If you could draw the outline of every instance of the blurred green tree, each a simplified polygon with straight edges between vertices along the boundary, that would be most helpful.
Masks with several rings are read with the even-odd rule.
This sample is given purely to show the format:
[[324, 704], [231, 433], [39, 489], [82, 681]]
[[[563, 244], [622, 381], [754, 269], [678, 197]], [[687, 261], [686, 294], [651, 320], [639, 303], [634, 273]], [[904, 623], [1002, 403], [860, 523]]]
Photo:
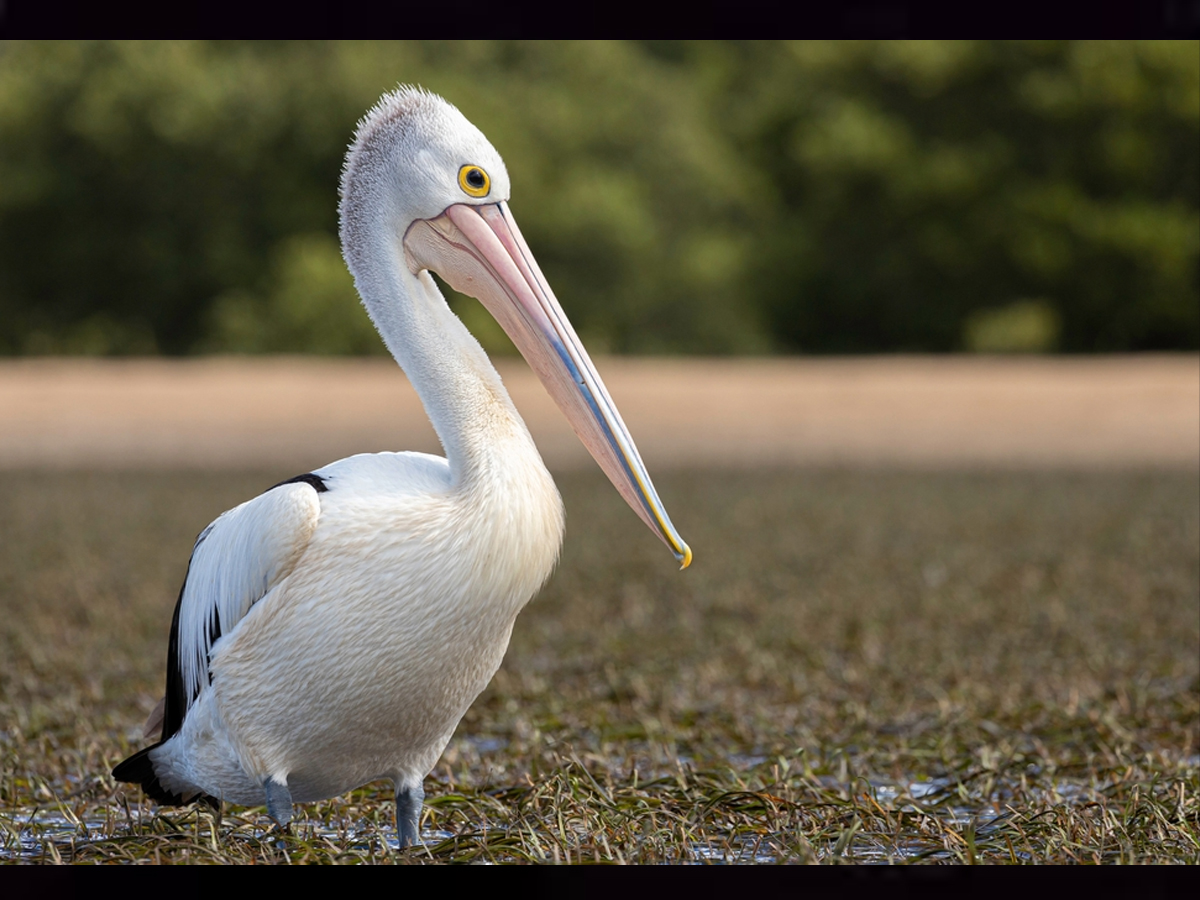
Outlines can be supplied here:
[[[10, 43], [0, 44], [0, 353], [381, 352], [336, 249], [336, 187], [344, 148], [362, 111], [398, 82], [419, 83], [455, 102], [504, 154], [514, 181], [513, 209], [558, 295], [590, 347], [613, 352], [670, 353], [941, 351], [961, 349], [1122, 350], [1200, 348], [1200, 54], [1195, 42], [1135, 43], [436, 43]], [[492, 351], [505, 352], [508, 342], [473, 300], [450, 300]]]
[[783, 349], [815, 351], [948, 351], [968, 346], [973, 313], [1038, 297], [1055, 321], [1058, 350], [1101, 351], [1198, 348], [1200, 341], [1200, 50], [1194, 42], [1036, 43], [887, 42], [850, 44], [794, 44], [735, 48], [717, 96], [736, 133], [736, 144], [776, 188], [757, 232], [763, 255], [753, 273], [770, 331]]

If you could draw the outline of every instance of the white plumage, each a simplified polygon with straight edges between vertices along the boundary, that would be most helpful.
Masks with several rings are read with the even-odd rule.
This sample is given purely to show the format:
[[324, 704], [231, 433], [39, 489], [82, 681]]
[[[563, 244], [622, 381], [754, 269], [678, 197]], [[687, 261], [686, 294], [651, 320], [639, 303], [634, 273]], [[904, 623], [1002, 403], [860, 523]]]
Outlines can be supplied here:
[[160, 803], [180, 803], [199, 798], [249, 805], [266, 803], [273, 818], [286, 825], [292, 803], [328, 798], [384, 777], [395, 782], [400, 843], [417, 840], [423, 777], [432, 769], [463, 714], [500, 665], [517, 614], [550, 575], [564, 532], [561, 500], [531, 438], [482, 349], [448, 308], [428, 270], [481, 299], [517, 344], [618, 490], [686, 566], [691, 554], [671, 525], [616, 409], [507, 211], [508, 175], [497, 152], [453, 106], [418, 89], [404, 88], [385, 97], [361, 122], [343, 174], [341, 212], [343, 249], [368, 313], [424, 402], [448, 458], [416, 453], [383, 453], [350, 457], [278, 486], [220, 516], [198, 537], [172, 626], [161, 740], [117, 766], [114, 777], [140, 784]]

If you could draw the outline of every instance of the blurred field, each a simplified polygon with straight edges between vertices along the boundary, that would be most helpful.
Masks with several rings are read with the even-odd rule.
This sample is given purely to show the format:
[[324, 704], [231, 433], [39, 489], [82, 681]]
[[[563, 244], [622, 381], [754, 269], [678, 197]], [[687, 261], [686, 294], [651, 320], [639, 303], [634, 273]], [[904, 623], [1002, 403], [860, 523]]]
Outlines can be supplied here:
[[[294, 836], [269, 836], [262, 810], [229, 810], [219, 831], [206, 812], [156, 809], [109, 778], [109, 767], [140, 743], [141, 722], [161, 692], [167, 627], [194, 534], [218, 513], [295, 471], [281, 465], [170, 467], [162, 461], [81, 471], [65, 458], [8, 465], [0, 509], [0, 720], [4, 752], [0, 791], [0, 850], [9, 861], [783, 861], [1200, 862], [1200, 474], [1189, 458], [990, 460], [849, 456], [843, 465], [672, 467], [654, 441], [659, 489], [697, 558], [682, 574], [596, 470], [566, 466], [558, 477], [569, 512], [563, 562], [547, 588], [519, 618], [505, 666], [470, 711], [427, 785], [426, 848], [402, 854], [393, 850], [390, 794], [376, 786], [304, 809]], [[374, 413], [384, 419], [398, 406], [391, 388]], [[1121, 390], [1112, 390], [1111, 420], [1122, 422]], [[295, 410], [311, 422], [320, 399]]]
[[[1200, 467], [1200, 356], [1179, 354], [1112, 357], [890, 357], [724, 360], [607, 358], [598, 365], [653, 473], [666, 467], [818, 465], [949, 467]], [[259, 468], [302, 472], [354, 453], [406, 449], [441, 452], [418, 399], [392, 361], [250, 358], [187, 360], [0, 360], [0, 468]], [[523, 360], [500, 360], [504, 380], [551, 469], [587, 468], [594, 465]]]

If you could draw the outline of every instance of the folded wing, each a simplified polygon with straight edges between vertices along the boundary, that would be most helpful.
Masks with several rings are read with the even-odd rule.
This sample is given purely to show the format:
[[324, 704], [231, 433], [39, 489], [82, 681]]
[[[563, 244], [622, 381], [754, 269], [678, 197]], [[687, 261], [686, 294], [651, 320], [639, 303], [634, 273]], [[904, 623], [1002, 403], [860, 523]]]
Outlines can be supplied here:
[[328, 490], [324, 480], [315, 475], [305, 475], [283, 483], [221, 515], [202, 532], [195, 543], [172, 623], [168, 655], [167, 684], [160, 742], [168, 739], [180, 729], [188, 710], [211, 681], [209, 662], [214, 644], [244, 618], [256, 602], [268, 594], [296, 567], [317, 527], [320, 516], [319, 494]]

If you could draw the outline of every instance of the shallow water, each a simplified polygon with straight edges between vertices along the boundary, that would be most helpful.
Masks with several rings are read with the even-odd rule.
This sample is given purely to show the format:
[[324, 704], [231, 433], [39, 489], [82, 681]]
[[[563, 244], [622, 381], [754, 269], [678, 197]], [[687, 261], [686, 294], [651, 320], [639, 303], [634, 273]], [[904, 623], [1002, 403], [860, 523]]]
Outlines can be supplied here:
[[[93, 845], [123, 839], [154, 818], [154, 814], [112, 805], [103, 814], [79, 819], [65, 806], [22, 808], [0, 818], [0, 861], [70, 862]], [[896, 783], [878, 779], [869, 780], [874, 798], [883, 808], [923, 814], [934, 818], [947, 828], [970, 829], [975, 838], [984, 839], [1004, 828], [1012, 813], [1006, 811], [999, 791], [986, 798], [967, 790], [965, 797], [978, 805], [966, 806], [960, 783], [944, 777]], [[856, 831], [855, 825], [834, 842], [810, 848], [817, 860], [841, 859], [865, 863], [892, 863], [923, 859], [951, 861], [958, 857], [939, 841], [903, 835], [888, 837]], [[769, 833], [753, 835], [731, 834], [726, 841], [692, 842], [680, 862], [698, 864], [770, 864], [795, 856], [796, 836]], [[299, 817], [292, 822], [293, 833], [304, 839], [331, 843], [352, 854], [369, 855], [380, 849], [381, 828], [369, 820], [338, 820], [335, 826], [326, 821]], [[1097, 799], [1096, 787], [1063, 780], [1036, 792], [1047, 805], [1080, 805]], [[269, 823], [264, 815], [261, 827], [223, 828], [222, 841], [260, 841], [272, 835]], [[429, 847], [467, 836], [446, 830], [423, 829], [422, 840]], [[399, 850], [394, 828], [383, 828], [382, 840], [392, 852]], [[851, 785], [828, 785], [849, 792]], [[1017, 859], [1027, 858], [1029, 854], [1016, 852]], [[546, 834], [548, 847], [555, 841]]]
[[[106, 817], [92, 817], [81, 820], [57, 810], [36, 808], [0, 818], [3, 838], [0, 842], [0, 861], [47, 862], [69, 862], [90, 845], [121, 838], [129, 834], [124, 808], [110, 807]], [[338, 844], [348, 851], [370, 852], [381, 834], [374, 824], [366, 821], [346, 823], [333, 827], [322, 821], [297, 818], [292, 821], [293, 832], [307, 839], [323, 839]], [[229, 830], [221, 837], [225, 840], [262, 840], [271, 837], [272, 828], [264, 817], [264, 828], [249, 830]], [[427, 846], [455, 838], [456, 834], [445, 830], [423, 829], [422, 840]], [[383, 839], [392, 851], [400, 850], [394, 829], [384, 829]], [[131, 810], [132, 824], [140, 825], [154, 816]]]

